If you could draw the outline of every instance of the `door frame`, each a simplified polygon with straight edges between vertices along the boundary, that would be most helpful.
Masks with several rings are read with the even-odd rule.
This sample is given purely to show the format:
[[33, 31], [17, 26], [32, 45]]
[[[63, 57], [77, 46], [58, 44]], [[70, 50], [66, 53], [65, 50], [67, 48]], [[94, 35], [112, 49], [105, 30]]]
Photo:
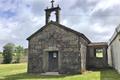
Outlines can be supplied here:
[[60, 52], [58, 48], [52, 47], [53, 48], [49, 47], [51, 48], [45, 49], [43, 51], [43, 72], [49, 72], [48, 68], [49, 70], [48, 66], [49, 67], [48, 63], [49, 64], [48, 60], [49, 52], [52, 51], [57, 51], [58, 53], [58, 73], [60, 71], [61, 67], [61, 60], [60, 56], [61, 58]]

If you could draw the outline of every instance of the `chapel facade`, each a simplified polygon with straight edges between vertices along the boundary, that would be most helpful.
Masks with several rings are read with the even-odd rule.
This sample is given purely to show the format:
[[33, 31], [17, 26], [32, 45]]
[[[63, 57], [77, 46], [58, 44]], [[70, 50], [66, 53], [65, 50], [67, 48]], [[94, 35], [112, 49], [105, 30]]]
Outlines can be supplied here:
[[[29, 37], [27, 39], [29, 44], [28, 49], [28, 73], [37, 73], [39, 74], [49, 72], [57, 72], [60, 74], [72, 74], [81, 73], [85, 71], [89, 68], [106, 68], [107, 66], [107, 43], [92, 43], [85, 35], [81, 33], [71, 29], [61, 24], [60, 23], [60, 11], [61, 9], [58, 4], [57, 8], [53, 3], [54, 2], [53, 0], [51, 1], [52, 3], [51, 8], [49, 8], [45, 9], [46, 14], [45, 15], [46, 19], [45, 23], [47, 23], [41, 28]], [[55, 11], [56, 21], [50, 21], [51, 13]]]

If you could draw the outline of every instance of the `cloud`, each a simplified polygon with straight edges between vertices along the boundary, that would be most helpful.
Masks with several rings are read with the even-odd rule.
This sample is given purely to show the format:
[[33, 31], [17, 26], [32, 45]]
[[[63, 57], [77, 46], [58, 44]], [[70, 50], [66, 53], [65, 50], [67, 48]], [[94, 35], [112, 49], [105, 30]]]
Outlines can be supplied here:
[[[79, 20], [76, 18], [75, 17], [70, 19], [68, 17], [69, 22], [73, 24], [75, 25], [73, 26], [77, 26], [77, 30], [78, 30], [83, 33], [86, 34], [87, 37], [93, 41], [108, 41], [109, 39], [112, 35], [114, 31], [114, 30], [116, 27], [120, 22], [120, 17], [119, 13], [120, 9], [119, 6], [120, 8], [120, 1], [118, 0], [77, 0], [77, 2], [72, 6], [71, 7], [75, 12], [75, 13], [79, 19]], [[75, 11], [76, 10], [77, 8], [77, 11]], [[74, 20], [75, 19], [77, 20]], [[93, 37], [94, 36], [96, 37]]]
[[106, 9], [110, 9], [114, 7], [115, 6], [116, 6], [120, 5], [120, 1], [118, 0], [100, 0], [98, 4], [97, 2], [97, 4], [94, 9], [93, 9], [91, 13], [93, 13], [100, 10], [105, 11]]
[[[62, 0], [56, 0], [55, 5], [56, 5], [59, 3], [62, 10], [61, 11], [61, 24], [66, 25], [66, 26], [85, 34], [91, 41], [108, 41], [109, 39], [112, 35], [116, 26], [120, 23], [120, 17], [119, 13], [120, 9], [120, 1], [118, 0]], [[0, 50], [2, 50], [2, 48], [6, 43], [10, 42], [14, 42], [15, 44], [19, 44], [25, 46], [23, 47], [27, 47], [27, 42], [26, 38], [28, 37], [37, 30], [41, 28], [45, 23], [45, 14], [44, 10], [47, 6], [50, 7], [51, 5], [49, 2], [52, 0], [10, 0], [4, 1], [6, 0], [0, 0], [0, 34], [2, 34], [0, 37]]]
[[[13, 0], [16, 1], [16, 3], [14, 2], [12, 2], [12, 0], [7, 1], [9, 2], [5, 2], [3, 3], [1, 2], [0, 4], [4, 5], [8, 5], [11, 7], [7, 8], [3, 6], [0, 7], [1, 9], [0, 13], [6, 12], [6, 15], [5, 17], [5, 14], [1, 14], [0, 17], [0, 34], [3, 34], [0, 37], [0, 41], [1, 47], [0, 45], [0, 50], [2, 50], [2, 48], [5, 43], [12, 42], [16, 44], [19, 44], [25, 46], [23, 47], [27, 47], [27, 43], [26, 38], [34, 32], [41, 27], [44, 22], [43, 20], [44, 20], [43, 16], [39, 15], [36, 16], [33, 12], [31, 7], [30, 7], [32, 3], [31, 3], [27, 1], [25, 2], [21, 0], [20, 2], [17, 2], [19, 0]], [[14, 11], [16, 15], [11, 16], [10, 15], [12, 14], [8, 13], [9, 10], [10, 12]], [[9, 16], [11, 17], [6, 17], [8, 16]]]

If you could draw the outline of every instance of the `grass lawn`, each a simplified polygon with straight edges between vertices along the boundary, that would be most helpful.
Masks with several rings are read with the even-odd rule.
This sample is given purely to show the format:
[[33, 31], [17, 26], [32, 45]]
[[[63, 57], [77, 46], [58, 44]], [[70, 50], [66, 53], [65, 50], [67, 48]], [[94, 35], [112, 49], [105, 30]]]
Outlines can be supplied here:
[[22, 63], [20, 64], [0, 64], [0, 80], [120, 80], [120, 75], [118, 74], [117, 73], [117, 72], [113, 70], [97, 71], [88, 71], [81, 75], [77, 74], [79, 75], [69, 75], [53, 76], [45, 76], [35, 75], [31, 75], [26, 73], [27, 69], [27, 67], [26, 63]]

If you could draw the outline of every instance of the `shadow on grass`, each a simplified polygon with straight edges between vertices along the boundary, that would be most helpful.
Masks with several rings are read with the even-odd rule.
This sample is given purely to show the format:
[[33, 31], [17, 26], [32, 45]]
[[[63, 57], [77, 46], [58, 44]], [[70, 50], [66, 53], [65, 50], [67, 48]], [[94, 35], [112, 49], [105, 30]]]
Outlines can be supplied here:
[[31, 79], [35, 80], [36, 79], [47, 79], [45, 80], [52, 79], [56, 79], [56, 80], [60, 78], [61, 78], [61, 79], [66, 77], [67, 76], [75, 76], [73, 75], [61, 75], [53, 76], [49, 75], [51, 76], [45, 75], [46, 76], [32, 74], [23, 73], [19, 73], [21, 74], [18, 74], [6, 76], [4, 77], [6, 78], [0, 80], [12, 80], [25, 79], [29, 79], [27, 80]]
[[116, 70], [112, 69], [103, 69], [105, 70], [100, 70], [100, 80], [120, 80], [120, 74], [118, 74], [118, 72]]
[[[115, 69], [111, 68], [99, 69], [93, 68], [88, 70], [94, 72], [99, 72], [100, 74], [99, 73], [100, 79], [95, 79], [98, 80], [120, 80], [120, 74], [118, 74], [118, 73]], [[98, 75], [97, 73], [95, 76]]]
[[[6, 78], [0, 80], [14, 80], [25, 79], [29, 80], [30, 79], [36, 80], [37, 79], [46, 79], [44, 80], [53, 79], [57, 79], [55, 80], [60, 79], [61, 79], [61, 80], [66, 77], [70, 77], [69, 76], [71, 77], [76, 75], [66, 75], [52, 76], [46, 76], [36, 75], [24, 73], [18, 73], [20, 74], [9, 75], [4, 77]], [[95, 71], [100, 72], [100, 79], [95, 79], [98, 80], [120, 80], [120, 74], [119, 74], [113, 69], [105, 69], [101, 70], [92, 70], [94, 73], [94, 71], [97, 72]], [[91, 79], [89, 80], [94, 80], [92, 79]], [[90, 72], [89, 74], [91, 74]], [[80, 78], [80, 80], [81, 80], [81, 79]]]

